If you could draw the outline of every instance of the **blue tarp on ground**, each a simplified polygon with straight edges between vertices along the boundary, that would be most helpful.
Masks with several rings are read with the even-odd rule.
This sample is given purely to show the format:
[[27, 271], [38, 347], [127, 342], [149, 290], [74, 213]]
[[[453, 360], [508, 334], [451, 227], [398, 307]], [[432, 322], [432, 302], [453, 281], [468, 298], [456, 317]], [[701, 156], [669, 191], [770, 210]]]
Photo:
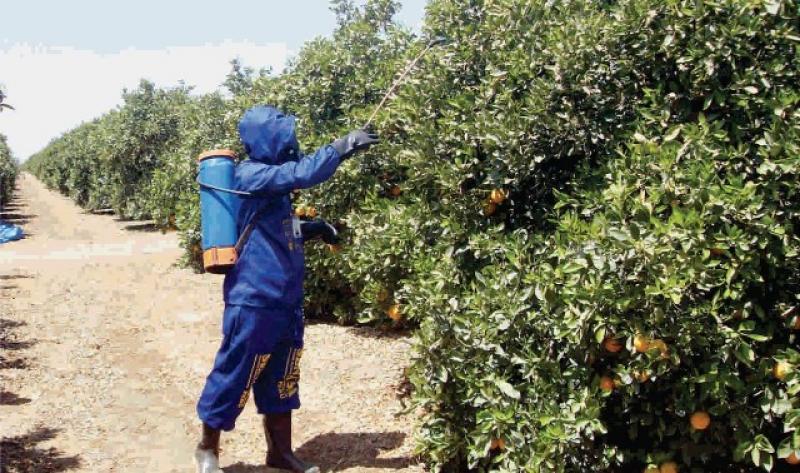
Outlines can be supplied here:
[[0, 244], [21, 239], [24, 237], [24, 233], [21, 227], [1, 221], [0, 222]]

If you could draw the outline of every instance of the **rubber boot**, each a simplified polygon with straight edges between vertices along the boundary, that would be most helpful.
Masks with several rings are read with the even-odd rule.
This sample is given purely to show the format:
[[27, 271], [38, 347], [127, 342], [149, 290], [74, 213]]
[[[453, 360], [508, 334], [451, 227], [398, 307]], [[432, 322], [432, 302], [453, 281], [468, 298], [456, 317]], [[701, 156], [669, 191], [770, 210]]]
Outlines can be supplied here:
[[194, 456], [197, 469], [197, 473], [224, 473], [219, 467], [219, 451], [220, 431], [211, 427], [204, 423], [202, 440], [198, 445]]
[[307, 464], [296, 457], [292, 450], [292, 413], [290, 412], [278, 414], [268, 414], [264, 416], [263, 421], [268, 447], [268, 451], [266, 463], [269, 467], [292, 471], [294, 473], [320, 473], [320, 469], [316, 466]]

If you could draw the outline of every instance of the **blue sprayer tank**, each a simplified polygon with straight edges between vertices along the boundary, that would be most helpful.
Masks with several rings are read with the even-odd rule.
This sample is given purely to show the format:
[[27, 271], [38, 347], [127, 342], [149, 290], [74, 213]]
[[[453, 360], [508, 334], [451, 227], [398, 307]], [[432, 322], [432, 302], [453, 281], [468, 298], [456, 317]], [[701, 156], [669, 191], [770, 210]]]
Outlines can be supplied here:
[[203, 262], [206, 272], [224, 275], [236, 262], [237, 256], [235, 247], [238, 239], [237, 216], [240, 204], [240, 197], [229, 190], [233, 188], [236, 154], [229, 150], [213, 150], [202, 153], [198, 158], [199, 164], [198, 181], [200, 185], [200, 195]]

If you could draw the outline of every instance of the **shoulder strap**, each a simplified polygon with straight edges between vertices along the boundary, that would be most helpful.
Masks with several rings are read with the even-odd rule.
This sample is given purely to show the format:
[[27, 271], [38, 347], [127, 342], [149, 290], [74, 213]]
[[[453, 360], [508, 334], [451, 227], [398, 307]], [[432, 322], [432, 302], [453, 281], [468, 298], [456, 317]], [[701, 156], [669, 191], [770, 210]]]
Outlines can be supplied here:
[[257, 210], [239, 237], [235, 245], [235, 249], [237, 257], [241, 254], [244, 246], [248, 240], [255, 226], [257, 221], [260, 217], [270, 205], [268, 204], [258, 210]]

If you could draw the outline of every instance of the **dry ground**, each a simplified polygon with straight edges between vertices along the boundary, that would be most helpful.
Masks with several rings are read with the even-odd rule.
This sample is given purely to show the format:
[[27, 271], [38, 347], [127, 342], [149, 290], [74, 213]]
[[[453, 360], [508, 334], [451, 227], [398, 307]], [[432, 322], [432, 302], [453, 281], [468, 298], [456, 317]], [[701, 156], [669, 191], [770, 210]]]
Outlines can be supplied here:
[[[193, 472], [191, 458], [199, 425], [193, 408], [221, 338], [221, 276], [195, 274], [174, 266], [179, 254], [176, 235], [159, 233], [140, 223], [119, 221], [112, 216], [91, 215], [80, 210], [67, 199], [49, 191], [29, 175], [22, 176], [16, 200], [2, 212], [0, 217], [23, 225], [29, 238], [0, 246], [0, 460], [1, 472]], [[394, 391], [408, 358], [408, 338], [383, 336], [371, 330], [318, 324], [307, 327], [301, 384], [303, 406], [297, 414], [294, 441], [303, 457], [318, 462], [325, 471], [368, 472], [423, 471], [412, 459], [411, 417], [397, 415], [401, 408]], [[223, 436], [222, 464], [227, 473], [254, 473], [270, 471], [262, 466], [264, 449], [259, 420], [251, 400], [233, 433]]]

